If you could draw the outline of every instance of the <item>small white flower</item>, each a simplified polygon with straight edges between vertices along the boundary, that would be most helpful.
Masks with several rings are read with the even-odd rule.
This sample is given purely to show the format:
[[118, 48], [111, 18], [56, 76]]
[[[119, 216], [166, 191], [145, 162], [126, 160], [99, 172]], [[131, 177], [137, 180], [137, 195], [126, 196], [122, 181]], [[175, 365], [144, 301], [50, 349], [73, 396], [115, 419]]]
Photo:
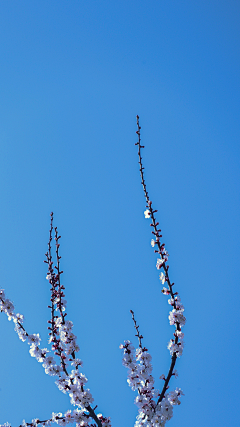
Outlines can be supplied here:
[[157, 269], [161, 269], [162, 265], [163, 265], [165, 260], [160, 258], [157, 259], [156, 267]]
[[24, 319], [24, 316], [18, 313], [14, 316], [16, 317], [12, 320], [14, 320], [14, 323], [18, 322], [22, 324]]
[[169, 317], [170, 325], [175, 325], [173, 324], [179, 323], [180, 326], [184, 326], [186, 321], [186, 319], [182, 311], [184, 310], [178, 310], [174, 309], [169, 313]]
[[170, 293], [170, 292], [167, 288], [163, 287], [162, 292], [164, 295], [169, 295]]
[[[12, 302], [8, 299], [3, 300], [2, 298], [1, 305], [1, 310], [5, 311], [8, 316], [11, 317], [11, 313], [12, 315], [14, 311], [14, 306]], [[11, 320], [10, 318], [9, 320]]]
[[38, 346], [33, 343], [32, 343], [30, 347], [30, 348], [29, 352], [32, 357], [40, 358], [41, 356], [41, 350]]
[[55, 369], [55, 365], [50, 365], [52, 366], [49, 366], [45, 368], [45, 372], [47, 375], [54, 376], [58, 375]]
[[184, 395], [184, 394], [180, 388], [176, 388], [176, 390], [169, 393], [168, 398], [169, 401], [171, 405], [179, 405], [181, 403], [179, 399], [179, 396]]
[[62, 371], [62, 367], [58, 365], [57, 365], [55, 366], [54, 367], [54, 368], [56, 375], [59, 375], [59, 377]]
[[49, 356], [45, 357], [43, 364], [42, 364], [44, 368], [48, 368], [51, 367], [55, 364], [54, 360], [52, 356]]
[[154, 247], [156, 243], [156, 242], [153, 238], [151, 241], [151, 246]]
[[178, 338], [182, 340], [184, 337], [184, 333], [182, 331], [176, 330], [175, 333], [176, 336], [178, 336]]
[[32, 334], [28, 335], [28, 343], [29, 345], [34, 344], [37, 346], [40, 344], [41, 339], [39, 335], [40, 334]]
[[83, 364], [82, 360], [81, 360], [77, 358], [75, 359], [71, 362], [71, 365], [76, 367], [80, 366], [84, 365]]
[[71, 411], [72, 410], [68, 410], [64, 415], [67, 422], [72, 422], [73, 421], [73, 417]]
[[52, 416], [52, 422], [57, 423], [59, 418], [62, 417], [62, 413], [54, 413], [53, 411]]
[[174, 340], [171, 339], [169, 343], [168, 344], [167, 348], [169, 349], [171, 356], [175, 353], [176, 353], [177, 357], [180, 357], [182, 355], [184, 343], [182, 342], [180, 342], [176, 344], [175, 345]]
[[144, 215], [146, 219], [150, 218], [150, 212], [148, 209], [144, 211]]
[[166, 283], [165, 282], [165, 278], [166, 279], [164, 274], [163, 273], [162, 271], [161, 274], [160, 273], [159, 278], [162, 284]]

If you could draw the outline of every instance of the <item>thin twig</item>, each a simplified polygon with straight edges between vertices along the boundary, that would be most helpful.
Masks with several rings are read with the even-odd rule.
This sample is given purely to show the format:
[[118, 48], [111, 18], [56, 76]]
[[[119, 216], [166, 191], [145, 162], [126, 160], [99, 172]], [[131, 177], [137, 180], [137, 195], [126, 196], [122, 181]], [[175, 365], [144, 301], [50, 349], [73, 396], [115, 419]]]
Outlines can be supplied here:
[[60, 279], [60, 277], [63, 272], [64, 271], [60, 271], [60, 261], [61, 257], [59, 254], [59, 250], [60, 246], [59, 239], [62, 237], [58, 235], [58, 231], [56, 226], [55, 228], [55, 242], [56, 250], [57, 266], [55, 266], [55, 268], [57, 271], [56, 280], [58, 287], [58, 292], [59, 302], [58, 302], [60, 314], [61, 314], [62, 322], [64, 325], [65, 323], [65, 316], [67, 316], [63, 314], [62, 307], [62, 297], [64, 296], [63, 291], [65, 289], [64, 286], [61, 286]]
[[142, 344], [141, 340], [144, 338], [142, 337], [144, 336], [140, 335], [138, 328], [139, 330], [139, 324], [137, 327], [137, 323], [134, 316], [134, 313], [131, 309], [130, 312], [131, 313], [134, 324], [134, 326], [136, 330], [137, 334], [134, 336], [138, 337], [139, 342], [139, 346], [142, 350]]

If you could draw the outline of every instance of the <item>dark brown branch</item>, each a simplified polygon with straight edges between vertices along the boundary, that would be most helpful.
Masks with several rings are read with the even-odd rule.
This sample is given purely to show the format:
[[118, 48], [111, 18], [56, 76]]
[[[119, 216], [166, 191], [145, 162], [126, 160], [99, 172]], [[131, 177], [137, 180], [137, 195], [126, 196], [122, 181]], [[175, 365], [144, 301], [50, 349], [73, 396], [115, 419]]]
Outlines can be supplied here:
[[[139, 169], [140, 167], [141, 184], [142, 184], [148, 210], [150, 211], [150, 215], [152, 223], [150, 224], [153, 228], [154, 231], [152, 231], [156, 238], [156, 244], [158, 248], [157, 252], [162, 260], [164, 259], [163, 255], [164, 245], [160, 243], [160, 238], [163, 236], [159, 233], [162, 231], [156, 228], [160, 224], [156, 220], [154, 215], [157, 211], [152, 209], [152, 202], [150, 201], [146, 186], [144, 175], [144, 168], [142, 164], [141, 148], [145, 148], [141, 144], [141, 137], [140, 132], [141, 128], [139, 124], [139, 117], [137, 114], [137, 126], [138, 128], [136, 132], [138, 136], [138, 142], [134, 145], [138, 145]], [[177, 353], [178, 352], [174, 352], [171, 359], [171, 363], [168, 374], [164, 382], [163, 388], [157, 403], [160, 403], [162, 400], [168, 387], [169, 382], [171, 377], [172, 377], [174, 368], [176, 363]], [[174, 284], [170, 282], [168, 271], [169, 267], [165, 260], [162, 265], [165, 275], [165, 281], [167, 282], [170, 294], [173, 299], [173, 306], [176, 310], [175, 297], [172, 288]], [[174, 343], [177, 344], [178, 342], [178, 337], [179, 336], [175, 335]], [[181, 330], [179, 325], [177, 322], [176, 326], [176, 330]]]
[[[49, 238], [48, 247], [48, 251], [46, 255], [48, 266], [48, 273], [50, 277], [49, 281], [51, 285], [51, 306], [49, 306], [51, 309], [51, 319], [49, 322], [51, 326], [49, 327], [50, 331], [49, 335], [53, 336], [52, 337], [52, 348], [55, 352], [55, 355], [59, 356], [62, 368], [67, 376], [68, 374], [66, 368], [66, 364], [64, 358], [63, 350], [60, 345], [60, 341], [56, 335], [57, 332], [55, 324], [55, 300], [58, 296], [59, 291], [60, 283], [58, 279], [58, 275], [56, 275], [53, 269], [53, 264], [51, 251], [51, 247], [53, 227], [53, 211], [50, 215], [51, 218], [50, 223]], [[57, 251], [57, 261], [59, 256]], [[58, 264], [58, 272], [59, 270], [59, 262]], [[55, 231], [56, 233], [56, 228]], [[64, 316], [63, 319], [64, 321]]]
[[[62, 297], [64, 297], [63, 290], [65, 289], [61, 282], [60, 278], [62, 273], [63, 273], [60, 269], [60, 261], [61, 257], [59, 254], [59, 246], [60, 248], [59, 239], [62, 237], [58, 235], [57, 227], [55, 227], [55, 236], [56, 254], [57, 264], [54, 268], [58, 271], [56, 275], [53, 271], [52, 266], [53, 265], [51, 255], [51, 245], [48, 246], [48, 260], [50, 264], [51, 268], [51, 272], [54, 278], [54, 283], [52, 287], [52, 304], [54, 305], [55, 298], [57, 297], [59, 298], [58, 305], [62, 320], [63, 324], [65, 324], [65, 316], [62, 309]], [[60, 340], [56, 340], [56, 335], [54, 335], [54, 340], [56, 348], [56, 353], [60, 357], [62, 366], [64, 371], [67, 376], [69, 376], [63, 356], [63, 350], [60, 345]], [[101, 419], [100, 421], [92, 408], [89, 404], [86, 408], [89, 413], [89, 416], [97, 423], [98, 427], [102, 427]], [[53, 226], [52, 224], [53, 220], [53, 213], [51, 213], [51, 217], [50, 236], [49, 242], [51, 243]], [[75, 351], [71, 354], [74, 360], [75, 358]], [[55, 328], [54, 318], [53, 316], [52, 320]]]
[[[51, 419], [41, 420], [37, 419], [36, 422], [37, 426], [39, 424], [43, 424], [49, 422], [49, 421], [52, 422], [53, 420], [53, 418], [49, 418]], [[62, 417], [56, 416], [56, 420], [62, 420], [66, 417]], [[32, 423], [26, 423], [26, 426], [33, 427], [34, 424]], [[100, 423], [99, 427], [100, 427], [103, 425]], [[22, 427], [22, 425], [18, 426], [21, 427]], [[72, 423], [75, 421], [70, 422]], [[87, 413], [86, 416], [88, 416]]]
[[55, 274], [53, 268], [53, 264], [51, 250], [52, 235], [53, 227], [53, 212], [51, 212], [50, 216], [51, 218], [50, 223], [49, 238], [48, 247], [48, 251], [46, 254], [48, 266], [48, 273], [50, 277], [49, 281], [51, 285], [51, 319], [51, 326], [50, 330], [53, 337], [55, 336], [55, 329], [54, 316], [55, 312], [54, 308], [55, 280]]
[[144, 336], [140, 335], [138, 328], [139, 330], [139, 324], [137, 327], [137, 323], [134, 316], [134, 313], [131, 309], [130, 312], [131, 313], [134, 324], [134, 326], [136, 330], [137, 334], [135, 336], [138, 338], [139, 342], [139, 346], [142, 350], [142, 344], [141, 340], [144, 338], [142, 337]]
[[102, 427], [102, 425], [101, 421], [97, 416], [95, 413], [93, 407], [92, 409], [90, 405], [86, 407], [86, 408], [90, 415], [93, 420], [94, 418], [94, 420], [98, 426], [98, 427]]
[[61, 285], [60, 281], [60, 277], [63, 272], [61, 271], [60, 270], [60, 262], [61, 256], [60, 258], [59, 251], [60, 246], [59, 239], [62, 237], [58, 235], [58, 231], [56, 226], [55, 228], [55, 242], [56, 250], [57, 266], [55, 267], [57, 271], [56, 280], [58, 287], [58, 292], [59, 300], [58, 304], [63, 324], [65, 324], [65, 317], [62, 310], [62, 297], [64, 296], [63, 291], [64, 287], [62, 286]]

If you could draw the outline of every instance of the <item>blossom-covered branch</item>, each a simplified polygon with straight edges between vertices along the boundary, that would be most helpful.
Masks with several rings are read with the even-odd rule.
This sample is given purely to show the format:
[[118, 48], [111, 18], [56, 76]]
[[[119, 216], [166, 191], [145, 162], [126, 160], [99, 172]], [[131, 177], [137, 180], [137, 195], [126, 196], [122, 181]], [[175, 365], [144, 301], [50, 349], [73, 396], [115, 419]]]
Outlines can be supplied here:
[[177, 292], [173, 292], [174, 283], [171, 283], [168, 271], [170, 266], [166, 264], [168, 260], [169, 255], [165, 248], [165, 244], [160, 242], [161, 236], [161, 229], [158, 229], [159, 224], [154, 217], [157, 210], [153, 210], [151, 201], [150, 201], [145, 182], [142, 162], [141, 149], [145, 147], [141, 145], [141, 139], [140, 132], [141, 128], [139, 124], [139, 116], [137, 116], [137, 125], [138, 129], [136, 132], [138, 136], [138, 142], [134, 145], [138, 145], [138, 153], [140, 170], [141, 180], [147, 205], [146, 206], [147, 210], [144, 212], [145, 218], [151, 218], [152, 221], [150, 225], [153, 229], [152, 233], [156, 238], [151, 240], [151, 247], [157, 247], [154, 252], [160, 256], [157, 260], [156, 266], [158, 270], [163, 269], [164, 272], [160, 272], [159, 278], [162, 284], [167, 283], [168, 287], [167, 290], [164, 286], [162, 290], [163, 294], [172, 296], [167, 302], [174, 307], [173, 308], [169, 315], [170, 325], [175, 325], [176, 329], [174, 335], [174, 340], [169, 341], [168, 347], [172, 356], [172, 360], [168, 374], [160, 396], [158, 402], [162, 400], [173, 372], [176, 362], [176, 358], [182, 356], [183, 346], [183, 339], [184, 335], [181, 329], [185, 324], [186, 319], [183, 314], [184, 309]]
[[133, 320], [139, 342], [139, 348], [135, 349], [130, 341], [125, 341], [124, 345], [119, 346], [124, 350], [123, 361], [123, 365], [129, 369], [128, 378], [129, 386], [134, 390], [138, 390], [138, 395], [134, 401], [139, 408], [139, 413], [134, 427], [161, 427], [165, 426], [166, 421], [172, 417], [172, 409], [173, 405], [180, 404], [179, 396], [183, 394], [182, 389], [176, 388], [174, 392], [166, 393], [170, 379], [173, 375], [177, 375], [174, 369], [176, 363], [176, 359], [182, 355], [183, 347], [183, 335], [182, 328], [185, 324], [184, 309], [177, 292], [173, 292], [174, 283], [170, 282], [167, 263], [169, 255], [165, 248], [165, 244], [161, 242], [162, 235], [155, 217], [157, 210], [153, 210], [146, 187], [143, 169], [141, 151], [144, 147], [141, 143], [139, 117], [137, 116], [137, 128], [138, 142], [134, 144], [138, 146], [138, 152], [141, 180], [147, 205], [144, 214], [146, 219], [151, 218], [152, 233], [155, 237], [151, 241], [151, 247], [156, 248], [154, 252], [158, 254], [156, 268], [161, 271], [159, 278], [162, 284], [167, 284], [169, 288], [163, 287], [162, 293], [170, 296], [169, 303], [173, 308], [169, 315], [170, 325], [175, 325], [174, 339], [171, 339], [168, 345], [171, 356], [171, 364], [167, 376], [163, 375], [160, 377], [164, 382], [161, 392], [154, 388], [154, 380], [151, 374], [152, 370], [151, 357], [146, 348], [142, 346], [142, 337], [139, 332], [139, 328], [135, 319], [133, 311], [131, 310]]
[[[64, 414], [60, 413], [52, 413], [52, 415], [49, 419], [41, 420], [37, 418], [34, 419], [30, 422], [26, 422], [24, 419], [19, 427], [35, 427], [39, 426], [46, 427], [50, 427], [53, 422], [61, 426], [65, 426], [65, 425], [74, 423], [75, 421], [77, 427], [83, 427], [87, 426], [90, 427], [94, 427], [94, 425], [89, 423], [90, 418], [91, 418], [90, 414], [86, 414], [84, 411], [77, 408], [73, 411], [69, 410]], [[96, 416], [103, 427], [108, 427], [109, 425], [108, 421], [105, 420], [101, 413]], [[2, 425], [0, 427], [11, 427], [10, 423], [5, 423]]]
[[[77, 344], [77, 338], [73, 333], [73, 323], [66, 319], [66, 307], [67, 303], [63, 292], [65, 288], [60, 281], [61, 274], [64, 273], [60, 269], [59, 241], [60, 237], [56, 227], [55, 230], [56, 254], [57, 264], [53, 269], [52, 251], [53, 213], [51, 213], [51, 218], [49, 235], [48, 250], [46, 254], [46, 262], [48, 265], [48, 271], [46, 279], [49, 281], [51, 288], [51, 304], [49, 307], [51, 310], [51, 320], [48, 321], [49, 325], [49, 343], [52, 349], [42, 348], [40, 346], [41, 339], [39, 334], [28, 334], [22, 324], [24, 319], [22, 315], [15, 313], [14, 304], [10, 300], [6, 298], [4, 290], [0, 290], [0, 310], [6, 313], [9, 320], [13, 320], [15, 326], [15, 330], [22, 341], [27, 341], [30, 346], [30, 355], [36, 358], [42, 365], [48, 375], [57, 377], [55, 383], [60, 391], [69, 395], [71, 404], [78, 408], [72, 412], [68, 411], [64, 416], [61, 414], [53, 414], [50, 419], [42, 421], [35, 419], [30, 423], [23, 422], [22, 427], [30, 426], [35, 427], [39, 425], [47, 426], [54, 422], [60, 425], [64, 425], [75, 421], [78, 427], [111, 427], [110, 418], [106, 418], [101, 414], [96, 414], [95, 409], [91, 405], [93, 399], [89, 389], [86, 389], [86, 384], [88, 380], [84, 374], [79, 371], [79, 367], [82, 366], [82, 361], [74, 354], [80, 350]], [[53, 355], [51, 355], [51, 350], [60, 360], [60, 365], [57, 364]], [[70, 372], [68, 369], [69, 363], [73, 368]], [[9, 424], [5, 422], [4, 426], [7, 427]], [[94, 424], [90, 423], [92, 419]]]

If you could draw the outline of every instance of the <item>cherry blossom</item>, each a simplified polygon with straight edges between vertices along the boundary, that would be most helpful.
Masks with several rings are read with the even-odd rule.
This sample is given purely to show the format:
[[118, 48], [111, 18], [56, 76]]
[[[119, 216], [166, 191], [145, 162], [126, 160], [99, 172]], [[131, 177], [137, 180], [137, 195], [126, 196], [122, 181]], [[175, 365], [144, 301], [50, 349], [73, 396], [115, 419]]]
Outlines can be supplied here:
[[157, 242], [153, 239], [151, 239], [151, 246], [154, 247], [156, 243]]
[[166, 279], [164, 274], [162, 271], [159, 276], [159, 278], [162, 284], [164, 284]]
[[156, 267], [157, 269], [161, 269], [162, 265], [163, 267], [164, 262], [165, 262], [163, 258], [158, 258], [160, 259], [157, 259]]
[[150, 213], [149, 209], [147, 209], [144, 211], [144, 215], [146, 219], [150, 218], [151, 212]]

